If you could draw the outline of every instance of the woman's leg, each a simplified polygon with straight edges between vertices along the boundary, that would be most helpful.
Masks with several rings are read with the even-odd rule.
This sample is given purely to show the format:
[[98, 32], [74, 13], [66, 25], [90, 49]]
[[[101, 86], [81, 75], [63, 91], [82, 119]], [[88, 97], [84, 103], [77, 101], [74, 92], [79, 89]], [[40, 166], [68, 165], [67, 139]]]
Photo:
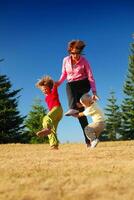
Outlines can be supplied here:
[[[77, 81], [75, 87], [75, 91], [77, 91], [76, 97], [77, 95], [77, 100], [75, 101], [80, 102], [80, 99], [82, 96], [83, 95], [86, 93], [88, 93], [90, 90], [90, 84], [88, 80], [89, 79], [84, 79], [86, 80]], [[85, 133], [85, 129], [84, 131], [85, 128], [88, 124], [88, 120], [86, 116], [84, 116], [79, 118], [78, 119], [80, 124], [82, 128], [85, 140], [85, 143], [88, 145], [90, 145], [90, 141], [87, 137]], [[80, 108], [79, 107], [79, 112], [83, 112], [84, 111], [84, 107]]]
[[[78, 118], [80, 124], [83, 131], [84, 136], [85, 140], [86, 145], [87, 144], [90, 144], [90, 141], [87, 137], [85, 133], [85, 130], [84, 130], [87, 125], [88, 125], [88, 121], [86, 116], [85, 116]], [[80, 108], [82, 109], [79, 109], [80, 113], [81, 112], [85, 109]]]
[[[76, 104], [78, 103], [83, 94], [84, 94], [88, 92], [89, 92], [90, 88], [90, 84], [88, 80], [89, 79], [84, 79], [86, 80], [71, 82], [66, 84], [66, 88], [67, 96], [68, 100], [69, 108], [74, 109], [78, 109]], [[83, 131], [84, 136], [86, 144], [90, 144], [90, 142], [88, 138], [86, 136], [84, 130], [87, 125], [88, 125], [88, 121], [86, 116], [82, 116], [84, 117], [78, 118], [78, 119]], [[85, 109], [81, 108], [78, 110], [81, 112]]]
[[74, 84], [72, 83], [67, 83], [66, 86], [66, 90], [68, 101], [68, 102], [69, 109], [76, 109], [77, 108], [76, 103], [76, 93], [75, 95], [76, 92], [74, 86]]

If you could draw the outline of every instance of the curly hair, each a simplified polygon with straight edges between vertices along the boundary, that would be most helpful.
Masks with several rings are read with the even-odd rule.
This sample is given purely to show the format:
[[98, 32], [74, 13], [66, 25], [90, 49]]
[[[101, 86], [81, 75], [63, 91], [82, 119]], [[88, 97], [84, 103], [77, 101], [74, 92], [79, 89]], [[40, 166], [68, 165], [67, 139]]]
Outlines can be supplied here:
[[51, 90], [53, 88], [54, 82], [50, 76], [44, 76], [43, 78], [39, 80], [36, 84], [36, 87], [39, 88], [42, 86], [48, 86]]
[[77, 49], [77, 52], [80, 53], [81, 53], [86, 45], [84, 42], [85, 41], [77, 40], [73, 40], [69, 42], [68, 45], [68, 52], [70, 53], [73, 48]]

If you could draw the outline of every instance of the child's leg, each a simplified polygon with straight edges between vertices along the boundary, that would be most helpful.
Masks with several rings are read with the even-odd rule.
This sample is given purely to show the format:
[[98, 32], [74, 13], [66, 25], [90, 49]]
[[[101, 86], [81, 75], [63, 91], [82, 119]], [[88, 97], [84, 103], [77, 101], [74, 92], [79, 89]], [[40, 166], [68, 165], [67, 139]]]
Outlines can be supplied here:
[[96, 137], [95, 131], [91, 124], [89, 125], [87, 125], [84, 130], [85, 132], [85, 134], [90, 141], [92, 142]]
[[99, 136], [104, 129], [105, 125], [104, 122], [100, 122], [96, 123], [92, 123], [85, 127], [85, 133], [88, 138], [92, 141], [96, 138], [99, 137]]
[[94, 129], [96, 137], [98, 138], [104, 129], [105, 127], [105, 123], [103, 122], [97, 122], [99, 123], [94, 123], [92, 126]]
[[52, 128], [53, 126], [53, 122], [49, 115], [48, 116], [49, 112], [47, 115], [43, 117], [43, 120], [42, 125], [44, 129], [47, 128]]
[[92, 124], [91, 124], [85, 127], [85, 133], [87, 137], [90, 141], [90, 148], [95, 148], [97, 145], [99, 141], [97, 137], [96, 138], [95, 125], [94, 123]]
[[43, 129], [37, 132], [36, 135], [40, 137], [42, 137], [46, 136], [51, 133], [51, 129], [53, 128], [53, 123], [51, 118], [47, 115], [43, 117], [43, 122], [42, 123]]
[[57, 128], [58, 124], [62, 117], [63, 113], [62, 107], [58, 106], [60, 107], [54, 107], [48, 114], [49, 117], [52, 121], [53, 126], [51, 130], [53, 130], [50, 132], [52, 133], [48, 135], [50, 146], [58, 146], [59, 142], [57, 136]]

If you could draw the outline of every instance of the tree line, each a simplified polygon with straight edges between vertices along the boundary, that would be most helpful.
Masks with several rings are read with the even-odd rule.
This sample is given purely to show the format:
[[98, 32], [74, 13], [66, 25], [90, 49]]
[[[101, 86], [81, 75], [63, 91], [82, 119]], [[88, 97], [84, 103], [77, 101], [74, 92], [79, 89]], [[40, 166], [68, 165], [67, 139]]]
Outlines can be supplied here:
[[[47, 109], [42, 106], [40, 100], [36, 99], [30, 111], [27, 116], [21, 116], [21, 115], [18, 109], [19, 99], [20, 98], [19, 94], [22, 89], [12, 90], [12, 86], [11, 82], [7, 76], [0, 74], [0, 144], [7, 143], [48, 143], [48, 137], [42, 138], [38, 138], [35, 133], [42, 128], [42, 122], [43, 116], [47, 114]], [[107, 104], [104, 110], [105, 115], [106, 119], [106, 127], [104, 131], [100, 136], [100, 140], [106, 141], [127, 140], [134, 140], [134, 43], [132, 43], [130, 48], [130, 52], [128, 62], [128, 68], [125, 80], [123, 87], [123, 92], [124, 96], [122, 102], [118, 106], [116, 95], [114, 91], [110, 91], [110, 96], [107, 100]]]
[[115, 92], [113, 91], [110, 92], [110, 97], [106, 100], [108, 100], [108, 103], [105, 109], [106, 123], [106, 128], [101, 137], [102, 140], [109, 140], [113, 141], [118, 140], [130, 140], [134, 139], [134, 43], [132, 43], [130, 49], [130, 53], [128, 63], [128, 68], [125, 82], [123, 86], [123, 91], [124, 97], [120, 105], [117, 104], [117, 100], [115, 96]]

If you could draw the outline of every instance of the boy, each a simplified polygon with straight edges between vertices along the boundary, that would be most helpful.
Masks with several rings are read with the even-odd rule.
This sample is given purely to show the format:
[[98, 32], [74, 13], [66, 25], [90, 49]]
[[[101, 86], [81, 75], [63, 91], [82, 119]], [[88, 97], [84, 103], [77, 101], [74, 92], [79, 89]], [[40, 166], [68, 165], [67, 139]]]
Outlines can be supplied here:
[[97, 104], [88, 93], [85, 93], [80, 99], [80, 103], [77, 103], [77, 107], [81, 107], [82, 106], [86, 109], [82, 112], [78, 112], [80, 113], [74, 115], [74, 116], [79, 118], [83, 116], [91, 116], [93, 122], [87, 125], [84, 130], [87, 137], [90, 141], [90, 147], [93, 148], [98, 144], [99, 140], [98, 138], [101, 133], [104, 129], [105, 127], [104, 116], [102, 111]]
[[47, 115], [45, 117], [44, 115], [42, 126], [43, 124], [43, 129], [35, 134], [40, 137], [47, 136], [48, 136], [49, 140], [49, 142], [51, 149], [58, 149], [59, 142], [56, 133], [59, 121], [62, 119], [63, 113], [62, 107], [60, 101], [59, 102], [59, 97], [57, 89], [57, 85], [54, 82], [50, 76], [46, 76], [37, 82], [36, 87], [40, 89], [43, 93], [45, 96], [45, 101], [48, 107], [49, 111]]

